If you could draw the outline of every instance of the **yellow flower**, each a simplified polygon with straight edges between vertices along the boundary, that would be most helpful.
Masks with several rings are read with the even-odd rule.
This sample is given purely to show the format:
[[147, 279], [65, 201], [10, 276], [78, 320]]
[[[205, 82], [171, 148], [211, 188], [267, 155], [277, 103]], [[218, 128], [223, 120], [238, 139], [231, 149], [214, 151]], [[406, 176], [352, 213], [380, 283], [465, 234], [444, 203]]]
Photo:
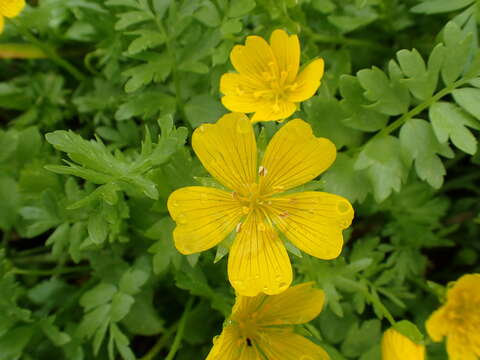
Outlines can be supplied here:
[[334, 259], [340, 254], [343, 243], [342, 230], [349, 226], [353, 217], [353, 208], [347, 200], [337, 195], [313, 191], [289, 194], [280, 193], [311, 181], [328, 168], [334, 161], [336, 154], [335, 146], [327, 139], [314, 137], [310, 125], [299, 119], [291, 120], [277, 132], [266, 149], [261, 165], [257, 168], [257, 148], [254, 131], [248, 117], [239, 113], [231, 113], [224, 116], [215, 124], [205, 124], [196, 129], [192, 138], [192, 147], [206, 169], [227, 189], [223, 190], [199, 186], [188, 187], [177, 190], [170, 195], [168, 202], [169, 212], [177, 224], [173, 234], [176, 248], [183, 254], [202, 252], [215, 246], [232, 233], [236, 235], [230, 250], [228, 265], [228, 274], [231, 284], [241, 295], [254, 296], [261, 292], [269, 294], [277, 294], [287, 289], [292, 280], [291, 264], [283, 242], [279, 237], [276, 228], [282, 232], [296, 247], [313, 256], [323, 259]]
[[383, 336], [381, 346], [382, 356], [382, 360], [425, 360], [425, 346], [417, 344], [399, 332], [392, 328], [391, 328], [385, 332]]
[[478, 360], [480, 357], [480, 274], [468, 274], [461, 277], [447, 292], [447, 299], [446, 303], [432, 314], [426, 323], [427, 331], [432, 340], [438, 342], [442, 341], [443, 337], [447, 337], [447, 352], [450, 360]]
[[324, 72], [324, 64], [323, 59], [317, 59], [313, 61], [298, 75], [300, 59], [300, 45], [297, 35], [289, 36], [284, 30], [275, 30], [271, 36], [269, 45], [261, 36], [248, 36], [244, 46], [239, 44], [233, 48], [230, 56], [232, 64], [239, 73], [228, 73], [223, 75], [220, 82], [220, 89], [224, 95], [222, 102], [226, 108], [234, 112], [255, 113], [252, 118], [253, 122], [285, 119], [294, 113], [297, 108], [297, 103], [308, 99], [314, 95], [320, 85], [320, 81]]
[[318, 316], [322, 309], [324, 301], [324, 292], [312, 287], [313, 283], [306, 283], [292, 287], [279, 295], [267, 296], [262, 294], [255, 297], [238, 296], [231, 315], [230, 319], [226, 321], [222, 334], [214, 340], [214, 345], [206, 360], [262, 360], [266, 359], [283, 360], [328, 360], [329, 356], [321, 347], [294, 332], [294, 325], [306, 323]]
[[2, 33], [4, 28], [4, 17], [11, 18], [18, 16], [18, 15], [24, 7], [25, 5], [25, 0], [0, 0], [0, 33]]

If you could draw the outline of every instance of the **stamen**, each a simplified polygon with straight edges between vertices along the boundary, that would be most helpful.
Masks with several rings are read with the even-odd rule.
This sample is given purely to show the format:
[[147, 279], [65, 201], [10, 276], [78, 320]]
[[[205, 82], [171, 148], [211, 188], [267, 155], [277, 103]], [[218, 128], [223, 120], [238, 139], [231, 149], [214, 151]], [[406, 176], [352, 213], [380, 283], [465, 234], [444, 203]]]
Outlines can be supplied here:
[[242, 224], [240, 221], [236, 226], [235, 230], [238, 234], [241, 230], [242, 228]]
[[266, 176], [268, 171], [267, 170], [264, 166], [260, 166], [258, 171], [258, 175], [261, 176]]

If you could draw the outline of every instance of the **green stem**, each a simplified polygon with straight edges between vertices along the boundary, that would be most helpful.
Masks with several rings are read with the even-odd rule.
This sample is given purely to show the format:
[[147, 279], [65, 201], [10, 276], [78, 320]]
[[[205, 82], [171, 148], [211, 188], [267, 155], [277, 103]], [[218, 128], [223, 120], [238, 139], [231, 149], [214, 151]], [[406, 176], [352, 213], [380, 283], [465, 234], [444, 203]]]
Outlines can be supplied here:
[[2, 244], [4, 248], [6, 257], [8, 254], [8, 244], [11, 236], [11, 232], [7, 230], [4, 230], [2, 236]]
[[178, 329], [174, 339], [173, 343], [167, 356], [164, 360], [173, 360], [177, 352], [180, 347], [184, 332], [186, 323], [186, 320], [190, 312], [191, 308], [193, 304], [193, 297], [190, 297], [186, 305], [185, 309], [179, 322]]
[[175, 324], [168, 329], [167, 330], [157, 341], [147, 354], [143, 356], [140, 360], [153, 360], [156, 355], [166, 346], [171, 337], [175, 332], [178, 328], [179, 323], [177, 321]]
[[409, 120], [420, 113], [428, 108], [433, 104], [442, 98], [447, 95], [460, 86], [466, 83], [472, 79], [470, 78], [465, 78], [457, 81], [448, 86], [432, 96], [432, 97], [413, 108], [409, 111], [394, 121], [377, 133], [364, 144], [362, 146], [348, 150], [347, 153], [353, 154], [361, 151], [369, 142], [379, 138], [390, 134], [394, 131], [399, 128]]
[[55, 269], [48, 270], [38, 269], [24, 269], [16, 268], [16, 267], [11, 270], [11, 272], [15, 274], [28, 275], [35, 275], [33, 276], [42, 275], [57, 275], [70, 273], [86, 271], [90, 270], [90, 267], [86, 266], [81, 266], [79, 267], [73, 267], [69, 268], [67, 267]]
[[10, 20], [16, 27], [19, 32], [31, 43], [35, 45], [43, 51], [47, 56], [49, 58], [72, 75], [76, 79], [79, 81], [85, 80], [85, 76], [76, 68], [70, 63], [66, 60], [61, 57], [54, 48], [38, 39], [31, 33], [29, 29], [25, 28], [21, 23], [15, 20]]

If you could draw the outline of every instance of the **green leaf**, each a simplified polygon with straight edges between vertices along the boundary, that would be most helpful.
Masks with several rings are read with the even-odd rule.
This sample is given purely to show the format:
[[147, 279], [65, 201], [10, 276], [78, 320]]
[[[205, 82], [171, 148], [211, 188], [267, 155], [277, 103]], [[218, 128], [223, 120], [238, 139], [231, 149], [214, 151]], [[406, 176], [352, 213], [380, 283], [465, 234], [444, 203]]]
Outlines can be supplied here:
[[397, 57], [400, 66], [407, 79], [401, 80], [409, 89], [412, 94], [417, 98], [421, 100], [425, 100], [431, 97], [437, 88], [439, 74], [443, 61], [445, 49], [442, 44], [438, 44], [431, 52], [428, 62], [428, 69], [423, 59], [415, 48], [411, 51], [405, 50], [401, 50], [397, 53]]
[[415, 324], [407, 320], [403, 320], [394, 324], [393, 327], [394, 329], [411, 340], [412, 341], [417, 344], [423, 344], [424, 337]]
[[368, 132], [376, 131], [384, 127], [388, 120], [388, 116], [373, 110], [367, 107], [370, 103], [363, 95], [363, 89], [356, 77], [348, 75], [341, 75], [339, 84], [340, 92], [343, 97], [341, 104], [347, 116], [343, 123], [352, 128]]
[[343, 124], [342, 120], [348, 117], [338, 100], [331, 98], [327, 99], [317, 96], [305, 104], [304, 109], [307, 114], [306, 120], [310, 123], [316, 136], [325, 137], [333, 141], [337, 148], [339, 149], [345, 146], [352, 147], [360, 145], [362, 138], [361, 132], [351, 128]]
[[2, 360], [17, 360], [21, 358], [24, 349], [27, 345], [34, 334], [34, 328], [30, 326], [21, 326], [11, 330], [6, 334], [0, 338], [0, 352], [2, 355]]
[[123, 319], [129, 312], [131, 307], [135, 301], [133, 297], [129, 295], [122, 292], [118, 292], [112, 297], [111, 308], [111, 314], [110, 312], [111, 321], [117, 322]]
[[474, 154], [477, 149], [477, 142], [472, 133], [468, 130], [466, 126], [471, 127], [477, 123], [472, 117], [453, 104], [445, 102], [438, 102], [429, 107], [429, 116], [436, 136], [439, 141], [443, 143], [450, 139], [455, 146], [461, 150], [469, 154]]
[[420, 179], [427, 181], [431, 186], [438, 189], [443, 183], [443, 178], [446, 174], [446, 170], [437, 154], [450, 158], [454, 155], [447, 143], [440, 143], [436, 137], [431, 125], [427, 121], [419, 119], [411, 119], [401, 127], [399, 139], [403, 150], [408, 153], [415, 161], [415, 168]]
[[254, 0], [237, 0], [233, 1], [230, 1], [230, 4], [227, 15], [230, 17], [239, 17], [249, 13], [250, 12], [254, 9], [256, 5], [256, 1]]
[[40, 325], [42, 330], [45, 334], [55, 345], [60, 347], [70, 342], [71, 338], [67, 333], [60, 331], [58, 327], [54, 323], [55, 317], [49, 317], [40, 321]]
[[461, 9], [475, 2], [475, 0], [424, 0], [423, 2], [415, 6], [411, 10], [412, 12], [417, 13], [433, 14], [453, 11]]
[[219, 26], [221, 22], [221, 18], [219, 13], [215, 5], [209, 0], [204, 0], [202, 3], [200, 8], [196, 11], [194, 16], [201, 22], [206, 26], [211, 27], [215, 27]]
[[108, 224], [102, 215], [94, 213], [89, 219], [88, 224], [88, 231], [90, 238], [94, 243], [98, 245], [103, 243], [107, 238], [109, 230]]
[[374, 103], [368, 107], [387, 115], [399, 115], [407, 112], [410, 104], [410, 95], [407, 87], [398, 81], [389, 79], [385, 73], [378, 68], [374, 67], [371, 69], [367, 69], [361, 70], [357, 73], [357, 77], [361, 85], [365, 90], [365, 97]]
[[365, 169], [373, 186], [375, 199], [378, 203], [384, 200], [394, 191], [399, 191], [401, 187], [402, 182], [406, 180], [411, 162], [411, 159], [406, 156], [402, 155], [400, 143], [398, 139], [392, 136], [385, 136], [369, 141], [360, 154], [355, 164], [355, 169], [360, 170]]
[[[460, 89], [457, 89], [452, 92], [454, 98], [458, 105], [459, 105], [465, 110], [472, 115], [477, 119], [480, 120], [480, 89], [470, 88], [464, 88]], [[477, 123], [477, 126], [480, 126], [480, 123]]]
[[18, 212], [20, 205], [21, 198], [18, 190], [17, 183], [11, 178], [1, 173], [0, 178], [0, 227], [3, 231], [7, 231], [11, 229], [15, 224], [18, 216]]
[[106, 283], [100, 283], [95, 287], [84, 294], [80, 299], [80, 305], [85, 308], [86, 311], [105, 304], [111, 302], [113, 295], [117, 292], [117, 288], [114, 285]]
[[128, 330], [133, 333], [145, 336], [151, 336], [160, 333], [164, 328], [164, 321], [161, 319], [157, 310], [152, 304], [153, 292], [146, 293], [142, 293], [141, 296], [136, 297], [135, 301], [126, 317], [122, 321], [122, 325], [125, 325]]
[[143, 270], [134, 268], [130, 268], [122, 277], [120, 280], [119, 287], [121, 291], [127, 294], [134, 295], [138, 293], [141, 287], [145, 284], [149, 277], [149, 273]]
[[127, 93], [131, 93], [153, 82], [163, 82], [171, 72], [172, 64], [171, 60], [167, 53], [163, 53], [159, 54], [152, 54], [148, 56], [147, 63], [132, 67], [122, 73], [122, 75], [128, 79], [125, 84], [124, 88]]
[[381, 325], [379, 320], [376, 319], [372, 320], [368, 320], [362, 323], [360, 328], [357, 323], [353, 323], [347, 334], [347, 336], [341, 347], [343, 353], [350, 357], [355, 357], [360, 356], [369, 350], [369, 349], [380, 341], [381, 328], [380, 327]]
[[145, 91], [131, 97], [119, 107], [115, 114], [115, 120], [122, 121], [130, 119], [134, 117], [140, 117], [143, 119], [150, 119], [156, 116], [160, 112], [163, 114], [175, 113], [176, 101], [174, 97], [166, 94], [160, 94], [155, 90], [150, 91]]
[[322, 177], [322, 179], [325, 183], [325, 191], [343, 196], [350, 200], [352, 202], [363, 202], [370, 191], [371, 186], [366, 172], [362, 170], [354, 170], [355, 160], [347, 155], [339, 152], [334, 163]]
[[199, 126], [204, 123], [215, 123], [226, 111], [224, 107], [220, 103], [218, 99], [208, 94], [194, 95], [185, 105], [185, 115], [190, 124], [193, 128], [197, 128]]
[[459, 78], [465, 69], [466, 68], [470, 53], [472, 44], [472, 34], [465, 35], [457, 24], [451, 21], [445, 27], [443, 36], [446, 50], [443, 65], [441, 71], [442, 77], [445, 84], [449, 85]]
[[152, 20], [152, 16], [150, 13], [143, 11], [129, 11], [131, 12], [126, 12], [118, 15], [118, 20], [115, 25], [115, 30], [124, 30], [130, 26], [133, 25], [149, 20]]
[[163, 44], [166, 40], [165, 35], [156, 30], [144, 29], [139, 30], [132, 31], [128, 33], [132, 35], [137, 35], [138, 37], [131, 42], [128, 48], [127, 52], [130, 56], [158, 46]]

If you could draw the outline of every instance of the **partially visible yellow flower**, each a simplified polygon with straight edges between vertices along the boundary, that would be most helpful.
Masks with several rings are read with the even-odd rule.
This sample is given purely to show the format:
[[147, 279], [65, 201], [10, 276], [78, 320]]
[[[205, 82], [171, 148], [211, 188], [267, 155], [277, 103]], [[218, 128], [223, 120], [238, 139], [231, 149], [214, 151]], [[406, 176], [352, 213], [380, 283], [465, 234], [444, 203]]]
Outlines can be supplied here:
[[298, 75], [300, 59], [300, 45], [297, 35], [288, 35], [284, 30], [275, 30], [271, 36], [269, 45], [261, 36], [248, 36], [244, 45], [238, 45], [233, 48], [230, 56], [232, 64], [238, 73], [228, 73], [223, 75], [220, 82], [220, 89], [224, 95], [222, 102], [226, 108], [234, 112], [255, 113], [252, 118], [253, 122], [261, 121], [282, 120], [293, 114], [297, 108], [297, 103], [308, 99], [314, 95], [320, 85], [320, 81], [324, 72], [324, 59], [317, 59], [313, 61]]
[[480, 274], [468, 274], [461, 277], [447, 292], [447, 298], [446, 303], [432, 314], [426, 323], [427, 332], [433, 341], [440, 342], [445, 336], [447, 339], [447, 352], [450, 360], [478, 360], [480, 357]]
[[25, 0], [0, 0], [0, 33], [2, 33], [4, 28], [4, 17], [8, 18], [12, 18], [17, 16], [21, 12], [25, 5]]
[[382, 340], [381, 346], [382, 356], [382, 360], [425, 360], [425, 348], [423, 345], [417, 344], [396, 330], [390, 327], [384, 334]]
[[205, 168], [227, 189], [223, 190], [201, 186], [185, 187], [173, 192], [168, 199], [168, 210], [177, 225], [173, 234], [176, 248], [183, 254], [198, 253], [214, 247], [233, 232], [235, 239], [231, 247], [228, 262], [228, 278], [239, 295], [254, 296], [261, 292], [268, 294], [277, 294], [288, 288], [292, 280], [292, 269], [284, 243], [279, 236], [278, 231], [282, 232], [297, 248], [317, 258], [334, 259], [340, 254], [343, 244], [342, 230], [350, 226], [353, 216], [352, 206], [345, 198], [331, 194], [313, 191], [288, 194], [282, 193], [312, 180], [328, 168], [335, 160], [336, 152], [334, 144], [327, 139], [315, 137], [309, 124], [299, 119], [289, 121], [274, 136], [266, 149], [261, 166], [257, 166], [257, 147], [252, 124], [244, 114], [231, 113], [224, 116], [215, 124], [205, 124], [196, 129], [192, 138], [192, 147]]
[[322, 309], [324, 302], [324, 295], [323, 291], [313, 288], [313, 283], [305, 283], [290, 288], [281, 294], [272, 296], [260, 295], [253, 297], [238, 296], [230, 318], [227, 322], [221, 335], [214, 340], [214, 344], [206, 360], [262, 360], [266, 359], [277, 360], [328, 360], [329, 356], [322, 348], [294, 331], [294, 326], [308, 322], [318, 316]]

